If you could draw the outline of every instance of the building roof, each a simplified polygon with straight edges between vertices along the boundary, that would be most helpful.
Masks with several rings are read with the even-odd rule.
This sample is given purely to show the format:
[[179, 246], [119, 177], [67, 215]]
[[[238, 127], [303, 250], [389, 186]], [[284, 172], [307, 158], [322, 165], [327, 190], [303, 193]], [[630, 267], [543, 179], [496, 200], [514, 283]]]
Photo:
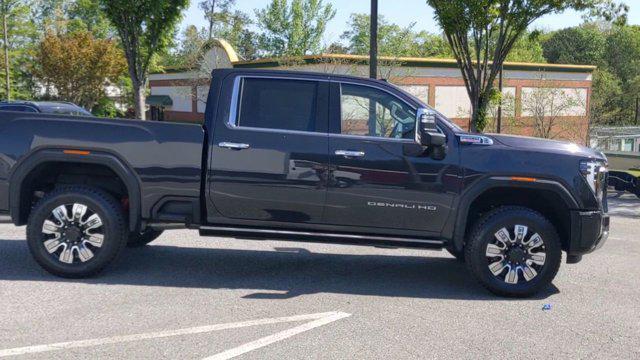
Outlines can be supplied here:
[[[207, 50], [215, 46], [219, 47], [225, 52], [233, 67], [238, 68], [254, 68], [275, 67], [299, 64], [345, 63], [350, 64], [360, 64], [364, 65], [368, 64], [369, 56], [363, 55], [341, 54], [330, 54], [308, 55], [300, 57], [291, 57], [267, 58], [252, 60], [241, 60], [231, 45], [223, 39], [212, 39], [206, 47]], [[504, 62], [504, 70], [536, 71], [590, 73], [597, 69], [597, 66], [583, 65], [555, 64], [538, 63]], [[394, 57], [382, 56], [379, 59], [382, 64], [387, 63], [392, 63], [400, 66], [413, 67], [458, 68], [457, 60], [453, 59], [406, 57]], [[163, 71], [157, 73], [174, 73], [189, 72], [195, 69], [187, 67], [167, 67]]]
[[[309, 55], [301, 57], [285, 58], [269, 58], [246, 61], [238, 61], [233, 63], [233, 67], [244, 68], [275, 67], [303, 61], [302, 62], [310, 64], [317, 63], [337, 63], [341, 62], [350, 63], [358, 63], [367, 64], [369, 60], [369, 56], [363, 55], [341, 54], [322, 54], [318, 55]], [[504, 68], [506, 70], [546, 71], [569, 72], [592, 72], [598, 68], [596, 66], [584, 65], [552, 64], [540, 63], [504, 62]], [[409, 67], [429, 67], [458, 68], [458, 62], [454, 59], [427, 58], [409, 57], [393, 57], [383, 56], [378, 59], [383, 63], [387, 62]]]

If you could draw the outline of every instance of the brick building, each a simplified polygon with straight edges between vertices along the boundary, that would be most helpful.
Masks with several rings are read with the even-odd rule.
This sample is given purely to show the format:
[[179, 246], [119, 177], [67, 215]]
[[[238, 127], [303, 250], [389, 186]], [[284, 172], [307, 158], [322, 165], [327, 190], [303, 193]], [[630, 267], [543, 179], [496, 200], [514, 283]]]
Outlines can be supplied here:
[[[583, 144], [587, 142], [588, 134], [589, 106], [594, 66], [518, 63], [505, 63], [503, 74], [503, 111], [502, 132], [507, 133], [570, 140]], [[200, 122], [204, 119], [210, 72], [213, 68], [256, 68], [309, 71], [368, 76], [367, 56], [328, 54], [307, 56], [297, 59], [261, 59], [253, 61], [241, 61], [231, 46], [223, 40], [215, 40], [210, 44], [200, 69], [172, 69], [150, 76], [150, 104], [153, 113], [167, 121]], [[381, 76], [408, 91], [453, 120], [464, 128], [468, 128], [471, 106], [460, 71], [455, 60], [418, 58], [383, 58], [380, 65]], [[486, 132], [495, 132], [496, 124], [491, 120]], [[489, 117], [495, 118], [496, 110], [493, 106]]]

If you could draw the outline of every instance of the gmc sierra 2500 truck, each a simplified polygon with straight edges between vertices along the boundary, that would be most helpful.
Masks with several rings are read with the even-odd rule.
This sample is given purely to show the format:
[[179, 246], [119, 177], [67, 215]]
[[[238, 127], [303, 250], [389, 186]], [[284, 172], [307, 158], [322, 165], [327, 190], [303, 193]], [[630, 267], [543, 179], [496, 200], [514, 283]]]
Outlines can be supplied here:
[[0, 113], [0, 211], [16, 225], [27, 225], [27, 239], [30, 251], [40, 265], [55, 275], [72, 278], [92, 276], [110, 264], [126, 245], [141, 246], [153, 241], [161, 232], [179, 225], [200, 230], [201, 235], [254, 239], [264, 238], [394, 247], [446, 249], [467, 264], [471, 273], [489, 290], [503, 296], [527, 297], [547, 287], [558, 273], [563, 250], [570, 264], [603, 245], [609, 230], [606, 195], [607, 163], [603, 154], [574, 144], [512, 136], [469, 134], [414, 97], [383, 81], [312, 73], [243, 70], [214, 70], [203, 125], [71, 117], [24, 113]]

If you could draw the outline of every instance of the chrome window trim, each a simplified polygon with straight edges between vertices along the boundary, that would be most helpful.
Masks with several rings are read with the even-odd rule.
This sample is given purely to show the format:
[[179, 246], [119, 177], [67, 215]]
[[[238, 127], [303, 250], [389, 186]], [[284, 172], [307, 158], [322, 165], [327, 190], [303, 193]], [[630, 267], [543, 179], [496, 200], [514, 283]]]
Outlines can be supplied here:
[[[314, 82], [322, 82], [335, 83], [339, 85], [346, 84], [368, 87], [382, 91], [398, 99], [411, 108], [412, 110], [417, 112], [417, 108], [387, 89], [379, 86], [354, 81], [344, 80], [333, 80], [329, 78], [312, 79], [303, 77], [295, 77], [264, 75], [239, 75], [235, 77], [232, 92], [231, 106], [228, 119], [225, 122], [226, 127], [232, 130], [244, 130], [256, 132], [273, 133], [299, 135], [305, 135], [370, 140], [404, 143], [415, 143], [414, 139], [404, 139], [368, 136], [340, 134], [336, 134], [328, 132], [314, 132], [293, 130], [281, 129], [246, 127], [237, 124], [239, 113], [239, 108], [241, 99], [241, 87], [244, 79], [259, 79], [288, 80]], [[441, 133], [446, 134], [438, 123], [438, 129]], [[329, 129], [331, 128], [329, 123]]]
[[336, 138], [343, 138], [358, 139], [372, 141], [381, 141], [390, 142], [407, 143], [416, 144], [415, 140], [409, 139], [390, 138], [384, 137], [378, 137], [358, 135], [338, 134], [329, 134], [329, 137]]

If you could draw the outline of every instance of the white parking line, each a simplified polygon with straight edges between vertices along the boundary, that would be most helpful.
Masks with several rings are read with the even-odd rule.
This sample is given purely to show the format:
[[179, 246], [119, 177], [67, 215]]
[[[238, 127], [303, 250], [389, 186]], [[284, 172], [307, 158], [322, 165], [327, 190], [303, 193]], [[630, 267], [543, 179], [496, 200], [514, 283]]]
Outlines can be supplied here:
[[339, 320], [351, 316], [347, 313], [336, 312], [305, 324], [259, 339], [237, 347], [220, 353], [205, 359], [206, 360], [227, 360], [283, 340], [313, 329]]
[[233, 329], [263, 325], [305, 321], [312, 321], [302, 325], [249, 343], [216, 355], [212, 359], [230, 359], [234, 357], [274, 343], [312, 329], [350, 316], [350, 314], [339, 312], [328, 312], [285, 317], [264, 319], [222, 324], [173, 330], [94, 339], [31, 346], [0, 350], [0, 357], [14, 356], [63, 350], [67, 349], [82, 348], [152, 339], [198, 334]]

